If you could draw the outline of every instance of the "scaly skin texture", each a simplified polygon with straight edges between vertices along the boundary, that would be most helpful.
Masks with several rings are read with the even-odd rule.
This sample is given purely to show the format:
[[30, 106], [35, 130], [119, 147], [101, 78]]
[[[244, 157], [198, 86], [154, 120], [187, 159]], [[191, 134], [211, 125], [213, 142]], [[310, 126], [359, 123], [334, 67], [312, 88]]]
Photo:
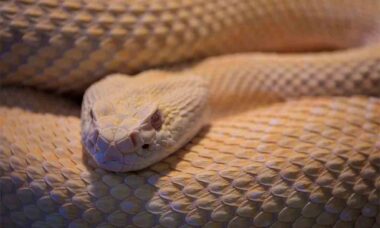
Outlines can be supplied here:
[[365, 45], [378, 39], [380, 28], [380, 2], [376, 0], [363, 0], [359, 1], [345, 0], [242, 0], [236, 1], [214, 0], [153, 0], [131, 1], [109, 0], [105, 1], [95, 0], [2, 0], [0, 6], [0, 85], [21, 84], [63, 92], [82, 92], [93, 82], [109, 73], [129, 73], [156, 66], [214, 55], [242, 51], [293, 51], [323, 49], [328, 48], [337, 49]]
[[[379, 61], [380, 1], [322, 0], [294, 1], [254, 0], [250, 1], [194, 0], [163, 1], [23, 0], [2, 0], [0, 6], [0, 158], [1, 226], [40, 227], [192, 227], [248, 227], [380, 227], [380, 193], [380, 98], [360, 97], [335, 97], [309, 98], [277, 104], [272, 103], [310, 95], [337, 95], [348, 96], [356, 94], [380, 96]], [[82, 137], [86, 135], [86, 117], [91, 116], [88, 105], [110, 92], [99, 85], [85, 100], [82, 127], [79, 118], [79, 106], [61, 98], [26, 89], [3, 88], [12, 85], [26, 85], [57, 92], [82, 93], [90, 84], [111, 72], [131, 73], [155, 66], [164, 66], [173, 62], [184, 63], [185, 67], [170, 68], [166, 71], [151, 71], [142, 73], [130, 83], [144, 82], [144, 75], [162, 81], [174, 72], [176, 76], [201, 75], [208, 84], [213, 121], [182, 148], [165, 159], [140, 171], [124, 173], [109, 172], [99, 167], [99, 161], [94, 162], [82, 145]], [[347, 49], [332, 53], [308, 54], [244, 54], [211, 58], [191, 66], [185, 62], [207, 56], [245, 51], [278, 51], [285, 52], [326, 49]], [[109, 88], [129, 91], [131, 87], [113, 80]], [[136, 118], [148, 119], [155, 114], [155, 108], [149, 108]], [[132, 100], [114, 100], [120, 95], [111, 95], [111, 103], [126, 104]], [[164, 116], [165, 125], [182, 118], [168, 119]], [[118, 157], [114, 152], [106, 158], [111, 161]], [[136, 100], [150, 106], [151, 100]], [[112, 165], [103, 167], [119, 171]], [[148, 125], [149, 132], [157, 124]]]
[[[80, 133], [79, 107], [50, 95], [18, 89], [5, 89], [0, 92], [5, 99], [1, 101], [0, 161], [1, 179], [1, 218], [5, 228], [13, 225], [43, 227], [85, 226], [114, 227], [188, 227], [193, 226], [268, 227], [333, 227], [380, 227], [379, 213], [380, 175], [380, 100], [375, 98], [356, 97], [350, 98], [308, 98], [258, 109], [215, 122], [212, 126], [203, 130], [182, 149], [166, 159], [142, 171], [127, 173], [112, 173], [84, 164]], [[26, 98], [23, 103], [18, 100]]]
[[[96, 83], [87, 90], [83, 100], [81, 120], [82, 120], [82, 135], [86, 150], [96, 161], [99, 166], [111, 171], [132, 171], [147, 167], [176, 151], [181, 146], [198, 132], [201, 126], [205, 125], [209, 106], [212, 112], [211, 120], [231, 115], [266, 104], [304, 96], [314, 96], [351, 95], [355, 94], [380, 96], [380, 45], [330, 53], [312, 54], [237, 54], [211, 58], [189, 67], [180, 70], [164, 71], [146, 71], [134, 78], [123, 75], [111, 76]], [[154, 112], [159, 113], [163, 123], [162, 129], [152, 129], [150, 122]], [[142, 109], [152, 111], [140, 114]]]

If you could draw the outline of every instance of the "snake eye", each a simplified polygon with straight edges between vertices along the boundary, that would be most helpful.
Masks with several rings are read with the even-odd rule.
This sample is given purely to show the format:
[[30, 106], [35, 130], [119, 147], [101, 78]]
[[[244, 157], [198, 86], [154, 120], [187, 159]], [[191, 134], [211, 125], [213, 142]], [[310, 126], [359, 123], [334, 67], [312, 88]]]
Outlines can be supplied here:
[[91, 109], [89, 114], [92, 120], [93, 119], [94, 120], [95, 119], [94, 114], [92, 109]]
[[163, 123], [162, 117], [161, 113], [157, 110], [151, 117], [151, 124], [155, 130], [160, 130]]

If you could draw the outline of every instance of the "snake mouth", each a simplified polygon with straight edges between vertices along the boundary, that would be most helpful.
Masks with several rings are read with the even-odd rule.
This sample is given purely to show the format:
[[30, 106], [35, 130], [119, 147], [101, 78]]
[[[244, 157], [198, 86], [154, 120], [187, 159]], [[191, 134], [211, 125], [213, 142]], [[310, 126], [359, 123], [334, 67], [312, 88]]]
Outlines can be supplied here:
[[157, 130], [151, 125], [140, 125], [140, 127], [131, 131], [121, 127], [117, 127], [101, 128], [96, 121], [92, 121], [83, 141], [85, 147], [98, 166], [107, 170], [116, 172], [127, 171], [135, 169], [134, 167], [142, 167], [146, 162], [147, 157], [153, 153], [154, 148], [156, 148], [157, 140], [156, 136]]
[[[114, 145], [110, 145], [106, 151], [102, 152], [98, 152], [90, 151], [90, 155], [99, 167], [109, 171], [118, 172], [122, 172], [138, 170], [146, 167], [150, 164], [146, 160], [150, 152], [147, 153], [145, 149], [136, 150], [138, 152], [125, 155], [121, 154], [119, 150]], [[144, 157], [140, 155], [146, 153]]]

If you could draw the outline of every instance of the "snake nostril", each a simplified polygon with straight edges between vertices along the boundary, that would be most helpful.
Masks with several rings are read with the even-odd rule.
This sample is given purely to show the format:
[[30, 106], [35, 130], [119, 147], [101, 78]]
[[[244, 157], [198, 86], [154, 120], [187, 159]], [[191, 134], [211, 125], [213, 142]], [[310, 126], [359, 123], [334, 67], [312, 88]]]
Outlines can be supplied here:
[[150, 145], [148, 144], [143, 144], [142, 147], [142, 149], [149, 149]]

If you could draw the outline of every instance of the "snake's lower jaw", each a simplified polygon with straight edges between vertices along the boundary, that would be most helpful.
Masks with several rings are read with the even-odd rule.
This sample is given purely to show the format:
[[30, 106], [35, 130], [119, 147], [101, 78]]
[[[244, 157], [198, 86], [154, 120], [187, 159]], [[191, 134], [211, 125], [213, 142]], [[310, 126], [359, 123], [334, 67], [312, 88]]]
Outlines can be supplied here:
[[[154, 155], [157, 151], [161, 151], [162, 147], [156, 144], [156, 142], [152, 142], [149, 149], [145, 149], [140, 147], [134, 147], [134, 151], [128, 151], [128, 153], [125, 153], [118, 148], [118, 146], [114, 144], [110, 144], [105, 150], [96, 150], [97, 145], [92, 145], [88, 140], [84, 140], [84, 146], [88, 153], [90, 154], [97, 166], [108, 171], [119, 172], [126, 172], [139, 170], [147, 167], [157, 162], [162, 159], [158, 159]], [[167, 143], [171, 145], [176, 144], [173, 140]]]
[[[140, 165], [136, 164], [137, 160], [138, 160], [136, 155], [135, 157], [134, 154], [130, 155], [123, 156], [119, 151], [111, 149], [109, 149], [105, 152], [91, 153], [92, 156], [98, 166], [99, 167], [108, 171], [118, 172], [122, 172], [133, 171], [137, 169], [134, 167], [140, 167]], [[133, 161], [132, 164], [129, 164], [132, 158]]]

